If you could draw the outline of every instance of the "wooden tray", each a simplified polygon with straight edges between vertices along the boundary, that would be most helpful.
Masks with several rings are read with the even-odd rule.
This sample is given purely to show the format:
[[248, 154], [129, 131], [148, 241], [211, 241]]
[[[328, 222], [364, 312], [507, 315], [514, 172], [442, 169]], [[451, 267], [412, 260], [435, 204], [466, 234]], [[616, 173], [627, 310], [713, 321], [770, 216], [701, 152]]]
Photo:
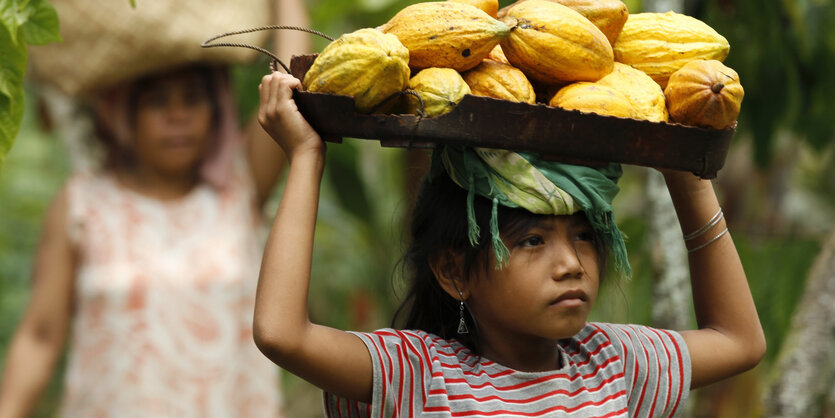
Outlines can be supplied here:
[[[571, 111], [539, 104], [533, 105], [477, 96], [468, 95], [449, 113], [431, 119], [409, 114], [363, 114], [356, 112], [353, 99], [347, 96], [298, 91], [293, 95], [302, 114], [325, 140], [339, 142], [345, 137], [378, 140], [382, 146], [413, 148], [429, 148], [439, 143], [505, 149], [538, 153], [546, 159], [577, 164], [599, 166], [610, 162], [689, 171], [702, 178], [714, 178], [724, 163], [735, 129], [714, 130], [660, 122], [653, 122]], [[302, 80], [316, 55], [293, 56], [290, 73]]]

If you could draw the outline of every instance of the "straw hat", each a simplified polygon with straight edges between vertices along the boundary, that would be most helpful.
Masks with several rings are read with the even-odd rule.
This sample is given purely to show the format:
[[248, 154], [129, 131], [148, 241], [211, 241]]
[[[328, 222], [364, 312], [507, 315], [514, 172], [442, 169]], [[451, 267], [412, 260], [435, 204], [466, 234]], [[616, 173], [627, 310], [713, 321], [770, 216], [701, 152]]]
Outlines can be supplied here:
[[[60, 21], [60, 33], [65, 42], [30, 48], [30, 76], [34, 81], [51, 85], [70, 95], [83, 95], [136, 77], [193, 62], [222, 63], [241, 63], [254, 59], [257, 52], [242, 48], [201, 48], [200, 43], [217, 34], [265, 25], [272, 23], [271, 0], [249, 0], [243, 1], [214, 0], [138, 1], [135, 9], [131, 7], [129, 0], [52, 0]], [[235, 41], [263, 47], [269, 34], [264, 32], [238, 36]]]

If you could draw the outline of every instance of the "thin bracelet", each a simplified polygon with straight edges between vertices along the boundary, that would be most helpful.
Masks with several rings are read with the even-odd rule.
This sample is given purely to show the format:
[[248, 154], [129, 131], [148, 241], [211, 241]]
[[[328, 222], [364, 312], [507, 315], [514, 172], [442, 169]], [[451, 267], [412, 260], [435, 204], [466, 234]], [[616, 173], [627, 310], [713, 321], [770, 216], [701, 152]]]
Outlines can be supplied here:
[[725, 229], [713, 238], [706, 242], [694, 248], [690, 249], [688, 249], [688, 253], [692, 253], [705, 247], [709, 245], [723, 236], [729, 232], [728, 228], [726, 227]]
[[721, 206], [717, 213], [703, 226], [697, 230], [683, 237], [685, 241], [689, 241], [702, 235], [716, 225], [722, 219], [724, 215]]

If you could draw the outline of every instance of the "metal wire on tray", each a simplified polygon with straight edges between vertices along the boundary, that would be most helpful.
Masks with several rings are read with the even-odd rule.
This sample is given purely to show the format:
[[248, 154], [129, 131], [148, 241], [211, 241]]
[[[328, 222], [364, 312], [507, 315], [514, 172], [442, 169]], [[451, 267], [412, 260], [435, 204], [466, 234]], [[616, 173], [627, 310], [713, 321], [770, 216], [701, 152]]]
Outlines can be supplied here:
[[270, 30], [296, 30], [311, 33], [322, 37], [330, 41], [335, 39], [321, 32], [312, 29], [294, 26], [274, 25], [265, 26], [224, 33], [213, 37], [201, 43], [201, 47], [205, 48], [220, 47], [239, 47], [252, 49], [262, 53], [272, 58], [270, 65], [270, 69], [274, 72], [278, 70], [276, 64], [277, 63], [289, 74], [290, 70], [275, 54], [263, 48], [256, 46], [243, 43], [237, 43], [227, 42], [210, 44], [215, 40], [230, 36], [250, 33], [259, 31]]

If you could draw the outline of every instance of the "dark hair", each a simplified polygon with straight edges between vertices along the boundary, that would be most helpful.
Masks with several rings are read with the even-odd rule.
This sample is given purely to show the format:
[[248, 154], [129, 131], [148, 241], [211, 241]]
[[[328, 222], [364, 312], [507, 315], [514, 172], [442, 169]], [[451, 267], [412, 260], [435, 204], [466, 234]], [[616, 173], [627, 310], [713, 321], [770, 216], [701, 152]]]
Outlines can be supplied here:
[[[146, 75], [131, 82], [126, 86], [126, 101], [124, 109], [127, 114], [126, 119], [132, 130], [134, 128], [138, 100], [141, 93], [149, 88], [162, 77], [175, 73], [190, 72], [196, 72], [204, 84], [212, 106], [212, 116], [213, 130], [217, 130], [219, 125], [220, 107], [215, 79], [213, 75], [214, 68], [207, 65], [197, 64], [194, 65], [170, 70], [165, 72]], [[110, 122], [102, 120], [102, 115], [92, 111], [96, 139], [103, 146], [105, 153], [105, 168], [112, 169], [119, 166], [130, 166], [136, 163], [135, 157], [130, 149], [121, 144]]]
[[[468, 192], [456, 184], [445, 173], [431, 180], [425, 178], [420, 189], [412, 212], [410, 244], [401, 261], [408, 289], [403, 301], [394, 314], [392, 327], [405, 316], [400, 328], [409, 329], [419, 329], [439, 336], [445, 339], [456, 339], [477, 354], [481, 354], [477, 325], [469, 313], [465, 317], [469, 334], [458, 334], [460, 301], [448, 295], [439, 283], [430, 267], [430, 260], [446, 251], [461, 257], [462, 263], [458, 270], [465, 280], [476, 268], [486, 272], [489, 267], [488, 251], [492, 251], [489, 228], [493, 202], [476, 194], [474, 201], [475, 218], [481, 232], [477, 245], [471, 245], [469, 240], [466, 201]], [[499, 204], [497, 215], [500, 234], [505, 241], [514, 241], [541, 221], [543, 215], [538, 215], [521, 208], [509, 208]], [[608, 249], [602, 245], [602, 240], [595, 236], [601, 282], [607, 269]]]

